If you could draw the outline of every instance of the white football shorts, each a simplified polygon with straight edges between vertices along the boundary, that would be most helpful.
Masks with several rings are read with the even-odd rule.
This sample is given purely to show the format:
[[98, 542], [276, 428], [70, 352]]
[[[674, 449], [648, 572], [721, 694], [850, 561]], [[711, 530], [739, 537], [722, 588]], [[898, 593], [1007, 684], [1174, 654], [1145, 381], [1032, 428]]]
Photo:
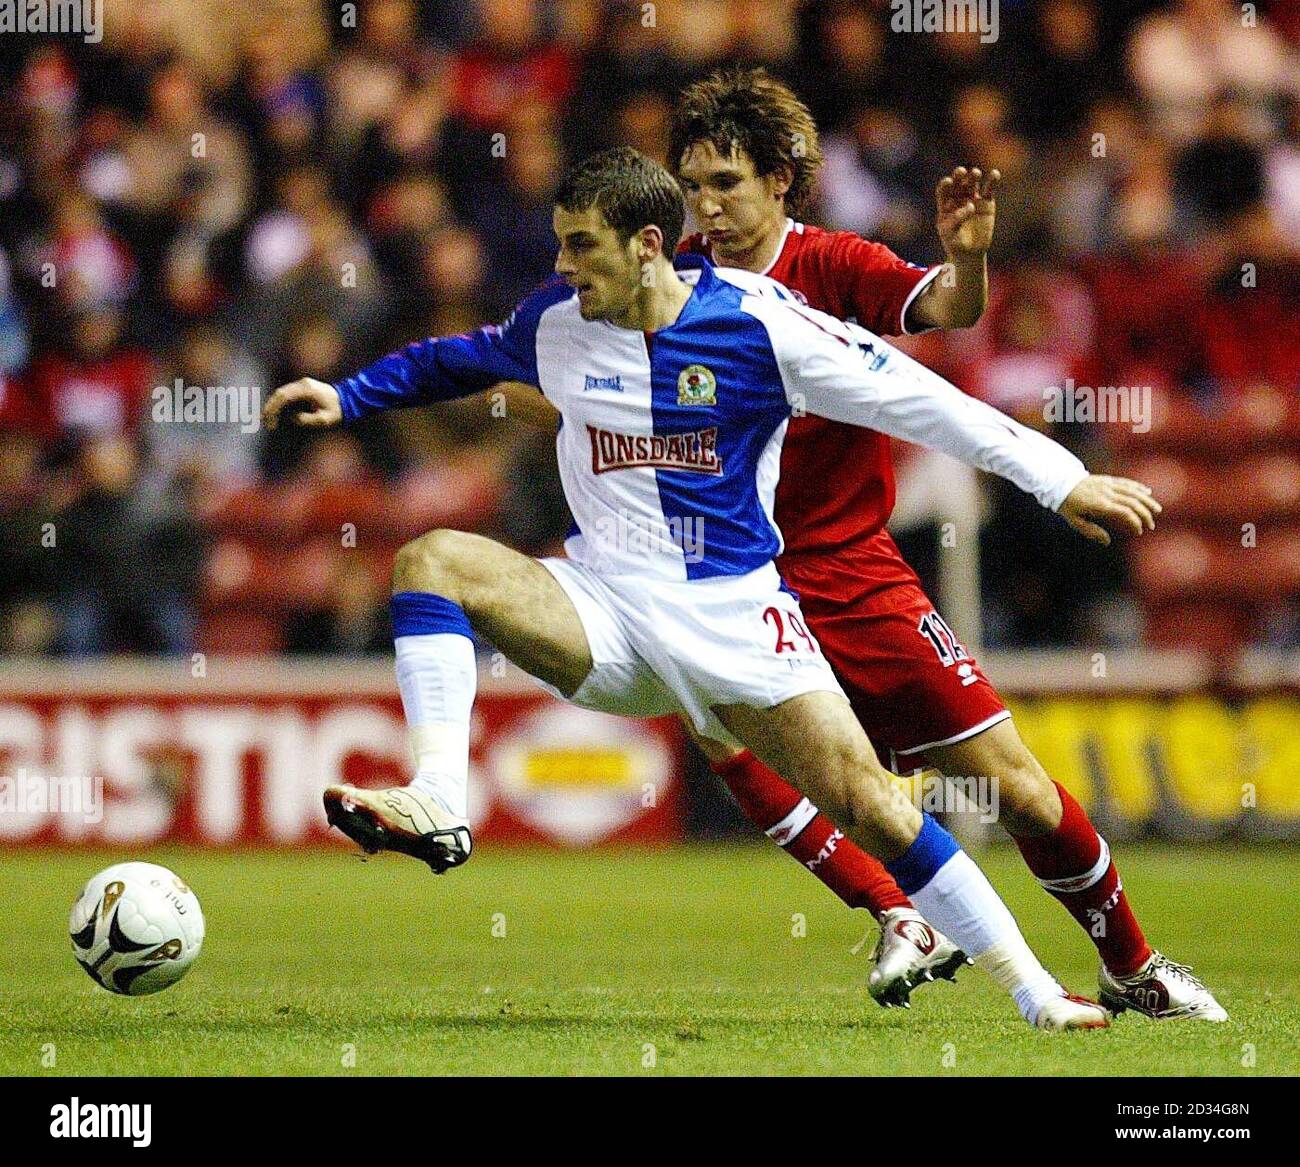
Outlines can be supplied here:
[[[806, 692], [843, 692], [816, 640], [808, 630], [794, 595], [783, 589], [779, 575], [771, 563], [749, 574], [680, 582], [624, 576], [604, 577], [575, 561], [563, 558], [540, 559], [570, 598], [585, 629], [594, 668], [568, 701], [592, 710], [640, 718], [685, 712], [701, 735], [728, 744], [738, 744], [713, 713], [714, 706], [738, 704], [767, 709]], [[538, 682], [557, 696], [565, 696], [548, 684]]]

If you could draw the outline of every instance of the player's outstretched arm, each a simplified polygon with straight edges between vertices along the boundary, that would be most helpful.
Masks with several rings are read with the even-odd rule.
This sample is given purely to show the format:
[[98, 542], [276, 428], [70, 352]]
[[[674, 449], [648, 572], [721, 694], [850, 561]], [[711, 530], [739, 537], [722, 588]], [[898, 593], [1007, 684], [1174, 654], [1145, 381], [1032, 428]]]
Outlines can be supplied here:
[[302, 402], [306, 407], [296, 415], [301, 425], [324, 426], [353, 421], [378, 411], [424, 405], [476, 395], [502, 382], [538, 384], [535, 345], [538, 321], [545, 310], [574, 293], [563, 281], [550, 281], [524, 300], [503, 324], [486, 326], [461, 335], [416, 341], [376, 361], [353, 376], [343, 378], [332, 386], [306, 377], [275, 390], [263, 411], [266, 424], [272, 429], [287, 406]]
[[349, 422], [380, 411], [428, 405], [475, 395], [503, 381], [537, 383], [534, 349], [535, 316], [525, 317], [523, 305], [503, 326], [490, 325], [466, 334], [417, 341], [383, 357], [361, 371], [336, 383], [343, 420]]
[[[283, 416], [302, 426], [310, 428], [324, 428], [338, 425], [343, 419], [338, 390], [331, 384], [310, 378], [301, 378], [276, 389], [262, 407], [263, 426], [274, 431]], [[482, 394], [484, 410], [494, 417], [508, 417], [531, 427], [553, 433], [557, 427], [559, 414], [536, 387], [518, 382], [500, 382]]]
[[872, 429], [943, 452], [977, 468], [1008, 479], [1049, 509], [1058, 511], [1085, 537], [1108, 544], [1111, 533], [1152, 528], [1160, 508], [1146, 486], [1128, 479], [1090, 475], [1081, 461], [1057, 442], [968, 395], [873, 334], [812, 309], [785, 301], [754, 297], [746, 300], [749, 310], [765, 322], [791, 408]]
[[1138, 481], [1123, 477], [1091, 474], [1075, 487], [1060, 506], [1059, 512], [1075, 530], [1090, 540], [1106, 545], [1111, 543], [1111, 533], [1141, 534], [1145, 530], [1154, 530], [1156, 517], [1162, 510], [1150, 487]]

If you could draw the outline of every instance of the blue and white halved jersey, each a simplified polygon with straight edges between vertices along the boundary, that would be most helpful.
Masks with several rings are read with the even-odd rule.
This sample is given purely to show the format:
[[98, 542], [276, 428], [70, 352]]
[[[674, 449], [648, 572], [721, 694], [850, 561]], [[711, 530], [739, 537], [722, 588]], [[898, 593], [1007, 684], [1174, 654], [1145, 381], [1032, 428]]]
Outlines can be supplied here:
[[676, 322], [651, 334], [581, 318], [576, 290], [556, 278], [525, 299], [505, 322], [462, 335], [416, 342], [337, 384], [345, 421], [387, 408], [428, 404], [482, 391], [503, 380], [536, 384], [563, 417], [556, 443], [560, 472], [576, 530], [565, 545], [569, 556], [602, 575], [652, 576], [679, 581], [745, 574], [769, 563], [783, 547], [772, 513], [783, 439], [792, 409], [864, 426], [944, 451], [982, 469], [1004, 475], [1054, 510], [1086, 474], [1082, 464], [1059, 445], [968, 396], [869, 332], [802, 305], [776, 281], [736, 269], [716, 268], [700, 256], [682, 255], [675, 264], [693, 291]]

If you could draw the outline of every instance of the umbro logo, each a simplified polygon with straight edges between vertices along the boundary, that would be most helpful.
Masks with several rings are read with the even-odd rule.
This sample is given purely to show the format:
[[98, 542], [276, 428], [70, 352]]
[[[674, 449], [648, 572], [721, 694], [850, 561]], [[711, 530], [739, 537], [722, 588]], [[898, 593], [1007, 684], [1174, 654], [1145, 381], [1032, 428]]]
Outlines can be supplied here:
[[868, 363], [871, 371], [877, 371], [886, 364], [889, 355], [887, 351], [877, 351], [873, 343], [869, 341], [858, 341], [857, 346], [861, 355]]
[[622, 392], [621, 375], [602, 377], [593, 376], [588, 374], [585, 378], [584, 391], [603, 390], [617, 392]]
[[937, 946], [937, 941], [932, 929], [922, 921], [905, 919], [894, 924], [894, 931], [901, 937], [910, 943], [925, 955], [931, 954]]

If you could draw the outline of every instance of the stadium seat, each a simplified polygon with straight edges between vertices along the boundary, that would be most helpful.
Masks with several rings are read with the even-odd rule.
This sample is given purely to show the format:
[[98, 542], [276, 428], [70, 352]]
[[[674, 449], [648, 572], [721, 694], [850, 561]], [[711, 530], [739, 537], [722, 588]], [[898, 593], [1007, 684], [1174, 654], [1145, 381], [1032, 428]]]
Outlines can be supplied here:
[[1161, 522], [1166, 526], [1206, 520], [1222, 520], [1235, 525], [1277, 515], [1300, 515], [1300, 459], [1285, 453], [1252, 454], [1238, 461], [1182, 456], [1170, 453], [1152, 455], [1124, 465], [1123, 472], [1151, 485], [1166, 510]]
[[201, 618], [198, 633], [199, 651], [215, 655], [232, 654], [256, 655], [277, 653], [283, 649], [282, 622], [268, 615], [252, 613], [242, 607], [211, 612]]
[[1242, 536], [1212, 538], [1192, 530], [1157, 531], [1143, 536], [1131, 543], [1131, 562], [1139, 594], [1148, 602], [1155, 603], [1193, 595], [1243, 600], [1259, 600], [1288, 594], [1300, 577], [1300, 536], [1256, 527], [1254, 546], [1243, 545]]
[[240, 488], [219, 496], [205, 507], [203, 517], [210, 530], [218, 536], [233, 535], [272, 545], [283, 545], [285, 541], [294, 538], [300, 521], [299, 507], [288, 493], [274, 486], [260, 484]]
[[1201, 652], [1216, 660], [1227, 661], [1247, 640], [1253, 620], [1251, 607], [1215, 602], [1189, 601], [1185, 598], [1168, 603], [1155, 605], [1146, 609], [1146, 640], [1152, 648]]
[[1252, 505], [1270, 512], [1300, 517], [1300, 459], [1289, 453], [1276, 453], [1254, 457], [1242, 463], [1238, 469], [1239, 488]]
[[425, 467], [409, 473], [396, 488], [393, 513], [398, 517], [392, 532], [404, 541], [435, 528], [483, 529], [495, 513], [503, 488], [496, 470], [480, 460], [462, 460], [455, 466]]
[[1277, 595], [1300, 595], [1300, 527], [1275, 529], [1264, 525], [1257, 534], [1257, 548], [1260, 558], [1259, 571], [1274, 583]]
[[1142, 536], [1130, 545], [1130, 556], [1135, 582], [1141, 596], [1150, 603], [1204, 589], [1209, 584], [1210, 560], [1209, 548], [1204, 538], [1189, 531], [1157, 532]]
[[402, 543], [392, 542], [371, 547], [365, 548], [365, 563], [377, 585], [387, 591], [391, 584], [395, 557]]
[[327, 602], [335, 578], [340, 557], [358, 555], [358, 550], [342, 546], [336, 538], [321, 536], [294, 549], [285, 556], [284, 602], [291, 608], [311, 608], [320, 606]]
[[304, 534], [329, 534], [338, 540], [347, 525], [353, 527], [357, 541], [370, 541], [388, 534], [401, 523], [395, 499], [390, 491], [380, 483], [352, 483], [348, 484], [330, 484], [313, 493], [306, 505], [303, 517]]
[[1300, 400], [1274, 387], [1261, 385], [1228, 394], [1208, 403], [1199, 402], [1188, 392], [1154, 386], [1151, 401], [1151, 426], [1147, 433], [1134, 433], [1130, 425], [1099, 425], [1104, 440], [1115, 450], [1182, 454], [1231, 452], [1237, 454], [1253, 451], [1294, 449], [1300, 442]]
[[1266, 523], [1255, 528], [1253, 546], [1243, 546], [1241, 536], [1210, 538], [1191, 530], [1159, 531], [1136, 540], [1130, 545], [1133, 576], [1146, 617], [1146, 640], [1154, 647], [1197, 650], [1225, 663], [1261, 631], [1262, 613], [1300, 594], [1300, 527], [1276, 527]]
[[290, 593], [292, 576], [286, 572], [286, 554], [228, 537], [214, 547], [205, 564], [202, 599], [205, 610], [241, 604], [246, 610], [276, 611], [293, 606], [285, 601]]

